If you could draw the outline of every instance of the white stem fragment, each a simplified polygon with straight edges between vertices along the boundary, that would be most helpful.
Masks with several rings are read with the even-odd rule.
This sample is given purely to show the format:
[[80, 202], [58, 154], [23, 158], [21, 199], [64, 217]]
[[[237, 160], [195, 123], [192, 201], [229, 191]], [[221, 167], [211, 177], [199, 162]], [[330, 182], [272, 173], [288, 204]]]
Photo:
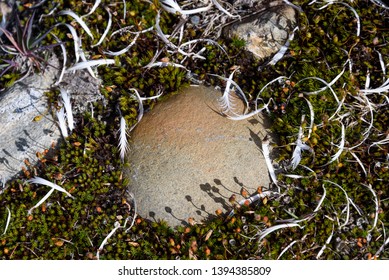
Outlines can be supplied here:
[[342, 153], [344, 149], [345, 141], [345, 128], [343, 123], [341, 123], [341, 138], [340, 142], [338, 146], [339, 149], [338, 150], [331, 158], [331, 160], [327, 163], [322, 166], [325, 166], [330, 164], [339, 158]]
[[317, 206], [313, 212], [316, 213], [320, 209], [323, 202], [326, 196], [326, 189], [323, 184], [322, 187], [324, 191], [322, 196], [320, 200], [321, 201], [319, 201]]
[[56, 189], [52, 188], [37, 204], [28, 210], [28, 215], [31, 215], [33, 209], [37, 208], [38, 207], [46, 200], [47, 200], [54, 191]]
[[93, 60], [80, 62], [67, 69], [67, 72], [83, 69], [90, 67], [98, 66], [102, 65], [115, 64], [115, 60], [111, 59], [100, 59], [96, 60]]
[[137, 33], [134, 38], [128, 46], [123, 49], [119, 51], [114, 52], [110, 51], [103, 51], [103, 53], [109, 55], [114, 56], [118, 56], [123, 54], [127, 52], [136, 42], [139, 36], [139, 33]]
[[178, 4], [175, 0], [160, 0], [160, 1], [162, 8], [166, 10], [166, 11], [174, 14], [179, 13], [179, 14], [184, 15], [194, 14], [202, 12], [207, 11], [212, 8], [212, 3], [211, 3], [207, 6], [194, 9], [190, 10], [183, 10]]
[[356, 154], [354, 152], [350, 151], [349, 151], [351, 155], [355, 158], [361, 167], [365, 175], [366, 176], [367, 176], [367, 172], [363, 164]]
[[50, 33], [54, 38], [60, 45], [63, 55], [62, 69], [60, 75], [58, 79], [54, 85], [56, 85], [56, 86], [60, 84], [63, 78], [64, 72], [65, 74], [67, 59], [67, 54], [66, 49], [64, 45], [55, 34], [51, 33]]
[[310, 124], [308, 129], [309, 129], [308, 135], [307, 138], [308, 139], [310, 138], [314, 124], [314, 112], [313, 107], [311, 103], [307, 98], [303, 97], [307, 103], [310, 111]]
[[376, 226], [378, 221], [379, 209], [379, 205], [378, 198], [375, 191], [373, 189], [371, 185], [372, 184], [367, 185], [367, 186], [363, 184], [362, 185], [366, 186], [373, 195], [374, 197], [375, 208], [375, 212], [373, 226], [368, 232], [370, 232], [374, 230]]
[[262, 142], [262, 150], [269, 173], [272, 180], [275, 185], [278, 186], [278, 183], [277, 178], [275, 174], [274, 168], [271, 162], [270, 155], [269, 147], [269, 143], [268, 136], [265, 136], [265, 137]]
[[270, 65], [274, 65], [280, 60], [284, 57], [285, 54], [289, 47], [290, 43], [294, 38], [295, 31], [296, 31], [300, 28], [296, 27], [295, 27], [292, 32], [289, 36], [287, 41], [285, 43], [273, 57], [267, 64]]
[[329, 243], [330, 243], [333, 236], [334, 230], [334, 224], [332, 230], [332, 231], [330, 235], [327, 239], [325, 244], [323, 246], [319, 252], [316, 257], [316, 259], [319, 259], [320, 257], [323, 253]]
[[298, 240], [293, 240], [295, 241], [292, 241], [289, 245], [284, 248], [278, 257], [277, 260], [279, 260], [285, 252], [293, 246]]
[[239, 18], [239, 19], [241, 18], [240, 15], [233, 15], [224, 8], [221, 5], [217, 0], [212, 0], [213, 3], [216, 7], [218, 9], [222, 12], [226, 14], [228, 16], [232, 18]]
[[10, 221], [11, 217], [11, 212], [8, 206], [7, 208], [8, 214], [6, 224], [4, 231], [2, 235], [5, 235], [7, 231]]
[[266, 236], [274, 231], [284, 228], [296, 227], [296, 226], [300, 228], [300, 229], [305, 228], [297, 223], [287, 223], [285, 224], [284, 224], [273, 226], [269, 228], [268, 228], [261, 233], [258, 239], [258, 241], [262, 240]]
[[166, 67], [170, 66], [178, 68], [181, 68], [187, 70], [186, 67], [180, 64], [175, 63], [171, 62], [154, 62], [156, 63], [149, 64], [146, 66], [145, 67], [145, 68], [162, 67]]
[[107, 12], [109, 17], [108, 20], [107, 26], [103, 34], [97, 43], [91, 46], [91, 47], [95, 47], [100, 45], [103, 42], [107, 35], [111, 27], [112, 23], [112, 15], [109, 10], [109, 9], [105, 7], [105, 9]]
[[54, 26], [58, 26], [63, 25], [68, 28], [71, 34], [71, 36], [73, 40], [74, 49], [75, 53], [76, 63], [78, 62], [80, 57], [80, 53], [82, 52], [81, 47], [81, 40], [78, 35], [74, 27], [69, 24], [63, 23], [58, 23], [58, 24]]
[[82, 16], [81, 17], [81, 18], [86, 17], [94, 13], [94, 12], [98, 7], [101, 2], [101, 0], [96, 0], [95, 3], [90, 11], [86, 14]]
[[336, 186], [342, 190], [346, 198], [346, 217], [345, 221], [341, 226], [340, 224], [340, 229], [347, 225], [349, 221], [350, 212], [350, 208], [349, 205], [351, 200], [348, 195], [346, 191], [339, 185], [338, 184], [328, 180], [322, 180], [325, 182], [332, 184]]
[[62, 15], [66, 15], [70, 16], [80, 24], [80, 25], [91, 38], [93, 40], [94, 38], [92, 33], [88, 27], [82, 19], [72, 11], [70, 10], [64, 10], [60, 12], [57, 14]]
[[97, 251], [96, 256], [99, 261], [99, 259], [100, 253], [103, 249], [109, 238], [115, 233], [117, 229], [121, 228], [120, 224], [117, 220], [114, 225], [114, 227], [111, 231], [106, 237], [101, 244], [98, 250]]

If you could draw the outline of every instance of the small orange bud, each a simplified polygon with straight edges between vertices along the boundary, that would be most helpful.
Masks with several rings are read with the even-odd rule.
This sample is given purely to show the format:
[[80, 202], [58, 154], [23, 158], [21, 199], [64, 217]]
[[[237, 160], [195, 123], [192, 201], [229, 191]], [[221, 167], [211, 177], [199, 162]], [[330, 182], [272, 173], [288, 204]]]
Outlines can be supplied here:
[[242, 186], [240, 193], [244, 198], [247, 198], [249, 195], [248, 191], [244, 188]]
[[195, 222], [196, 223], [194, 218], [193, 217], [189, 217], [191, 218], [188, 218], [188, 221], [189, 225], [193, 226], [194, 224], [195, 226]]
[[65, 241], [59, 240], [54, 243], [54, 244], [59, 247], [63, 246], [64, 242]]
[[233, 193], [229, 199], [229, 202], [232, 204], [234, 204], [236, 200], [236, 195], [234, 194]]
[[221, 209], [217, 209], [215, 212], [217, 216], [218, 216], [222, 214], [222, 210]]

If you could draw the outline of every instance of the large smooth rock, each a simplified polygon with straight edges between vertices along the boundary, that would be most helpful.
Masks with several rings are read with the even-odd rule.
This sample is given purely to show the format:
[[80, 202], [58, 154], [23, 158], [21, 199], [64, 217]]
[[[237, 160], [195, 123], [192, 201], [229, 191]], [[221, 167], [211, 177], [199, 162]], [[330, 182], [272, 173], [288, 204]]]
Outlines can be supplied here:
[[[240, 21], [238, 20], [225, 28], [224, 33], [228, 38], [238, 38], [245, 41], [245, 48], [255, 56], [260, 59], [265, 59], [276, 53], [286, 42], [296, 24], [296, 13], [293, 7], [286, 5], [280, 5], [279, 1], [273, 1], [273, 5], [277, 4], [277, 6], [272, 6], [251, 16], [245, 17]], [[263, 3], [263, 5], [270, 5], [270, 3]]]
[[258, 186], [268, 186], [270, 182], [266, 165], [262, 154], [260, 150], [261, 140], [266, 133], [264, 129], [263, 120], [252, 119], [241, 121], [232, 121], [215, 112], [219, 110], [217, 99], [222, 95], [220, 91], [201, 86], [191, 88], [156, 105], [154, 109], [147, 113], [131, 135], [131, 150], [127, 158], [131, 167], [128, 176], [130, 180], [129, 190], [134, 193], [140, 215], [146, 218], [166, 220], [172, 226], [185, 224], [190, 216], [199, 221], [212, 217], [217, 209], [225, 211], [231, 210], [231, 205], [228, 200], [232, 194], [236, 194], [238, 200], [243, 198], [239, 195], [242, 187], [254, 193]]

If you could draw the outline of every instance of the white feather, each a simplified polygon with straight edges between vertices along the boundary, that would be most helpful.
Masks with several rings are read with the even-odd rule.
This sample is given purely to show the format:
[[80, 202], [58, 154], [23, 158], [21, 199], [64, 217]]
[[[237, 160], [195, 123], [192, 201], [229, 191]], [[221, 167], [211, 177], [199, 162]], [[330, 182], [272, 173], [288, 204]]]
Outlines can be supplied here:
[[304, 150], [311, 150], [311, 148], [309, 146], [302, 142], [303, 130], [302, 125], [303, 121], [304, 123], [305, 115], [302, 115], [301, 125], [300, 126], [299, 131], [298, 138], [296, 142], [296, 146], [294, 151], [292, 157], [291, 161], [292, 169], [293, 170], [297, 167], [301, 160], [301, 152]]
[[120, 133], [119, 146], [120, 156], [122, 161], [124, 162], [124, 160], [125, 154], [128, 149], [127, 130], [127, 126], [124, 117], [121, 117], [120, 124]]
[[59, 112], [58, 110], [57, 114], [56, 112], [58, 120], [60, 129], [63, 137], [66, 138], [68, 137], [68, 133], [66, 124], [64, 108], [61, 108]]
[[66, 111], [66, 115], [68, 126], [71, 132], [74, 128], [74, 121], [70, 96], [67, 91], [67, 90], [60, 88], [61, 97], [63, 101], [64, 106]]
[[27, 181], [27, 183], [32, 184], [39, 184], [44, 185], [56, 190], [64, 193], [69, 197], [74, 198], [72, 195], [63, 188], [58, 185], [51, 182], [47, 180], [40, 177], [35, 177]]
[[88, 27], [82, 19], [72, 11], [70, 10], [64, 10], [57, 13], [60, 15], [66, 15], [70, 16], [80, 24], [80, 25], [85, 31], [92, 39], [93, 40], [94, 38], [92, 33]]
[[68, 68], [67, 72], [83, 69], [90, 67], [98, 66], [102, 65], [115, 64], [115, 60], [111, 59], [99, 59], [97, 60], [93, 60], [80, 62], [69, 68]]
[[[237, 95], [245, 104], [245, 114], [247, 111], [248, 105], [248, 101], [244, 93], [237, 83], [236, 82], [232, 80], [233, 76], [237, 69], [236, 69], [230, 74], [229, 78], [227, 78], [220, 76], [216, 74], [208, 74], [211, 76], [215, 76], [227, 82], [226, 85], [225, 90], [222, 96], [219, 100], [222, 111], [224, 114], [228, 115], [229, 113], [236, 116], [241, 116], [235, 112], [234, 111], [235, 109], [234, 98], [235, 100]], [[234, 86], [237, 91], [234, 91], [235, 95], [234, 97], [232, 94], [232, 86]]]

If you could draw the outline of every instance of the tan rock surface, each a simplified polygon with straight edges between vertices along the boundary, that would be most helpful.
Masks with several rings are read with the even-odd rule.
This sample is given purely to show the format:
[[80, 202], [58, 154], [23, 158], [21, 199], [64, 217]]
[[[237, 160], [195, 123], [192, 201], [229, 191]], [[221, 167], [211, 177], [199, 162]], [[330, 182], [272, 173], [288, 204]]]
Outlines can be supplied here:
[[239, 199], [242, 186], [253, 192], [260, 186], [268, 186], [270, 181], [265, 163], [260, 148], [260, 141], [266, 133], [263, 126], [263, 121], [254, 119], [239, 121], [232, 121], [216, 113], [218, 106], [217, 98], [221, 97], [221, 92], [205, 87], [191, 87], [182, 93], [156, 105], [152, 111], [146, 114], [131, 136], [131, 150], [128, 157], [131, 168], [130, 175], [130, 190], [134, 193], [140, 215], [146, 218], [163, 219], [173, 226], [186, 223], [189, 217], [193, 217], [197, 221], [212, 217], [217, 209], [225, 211], [232, 210], [228, 198], [235, 193]]

